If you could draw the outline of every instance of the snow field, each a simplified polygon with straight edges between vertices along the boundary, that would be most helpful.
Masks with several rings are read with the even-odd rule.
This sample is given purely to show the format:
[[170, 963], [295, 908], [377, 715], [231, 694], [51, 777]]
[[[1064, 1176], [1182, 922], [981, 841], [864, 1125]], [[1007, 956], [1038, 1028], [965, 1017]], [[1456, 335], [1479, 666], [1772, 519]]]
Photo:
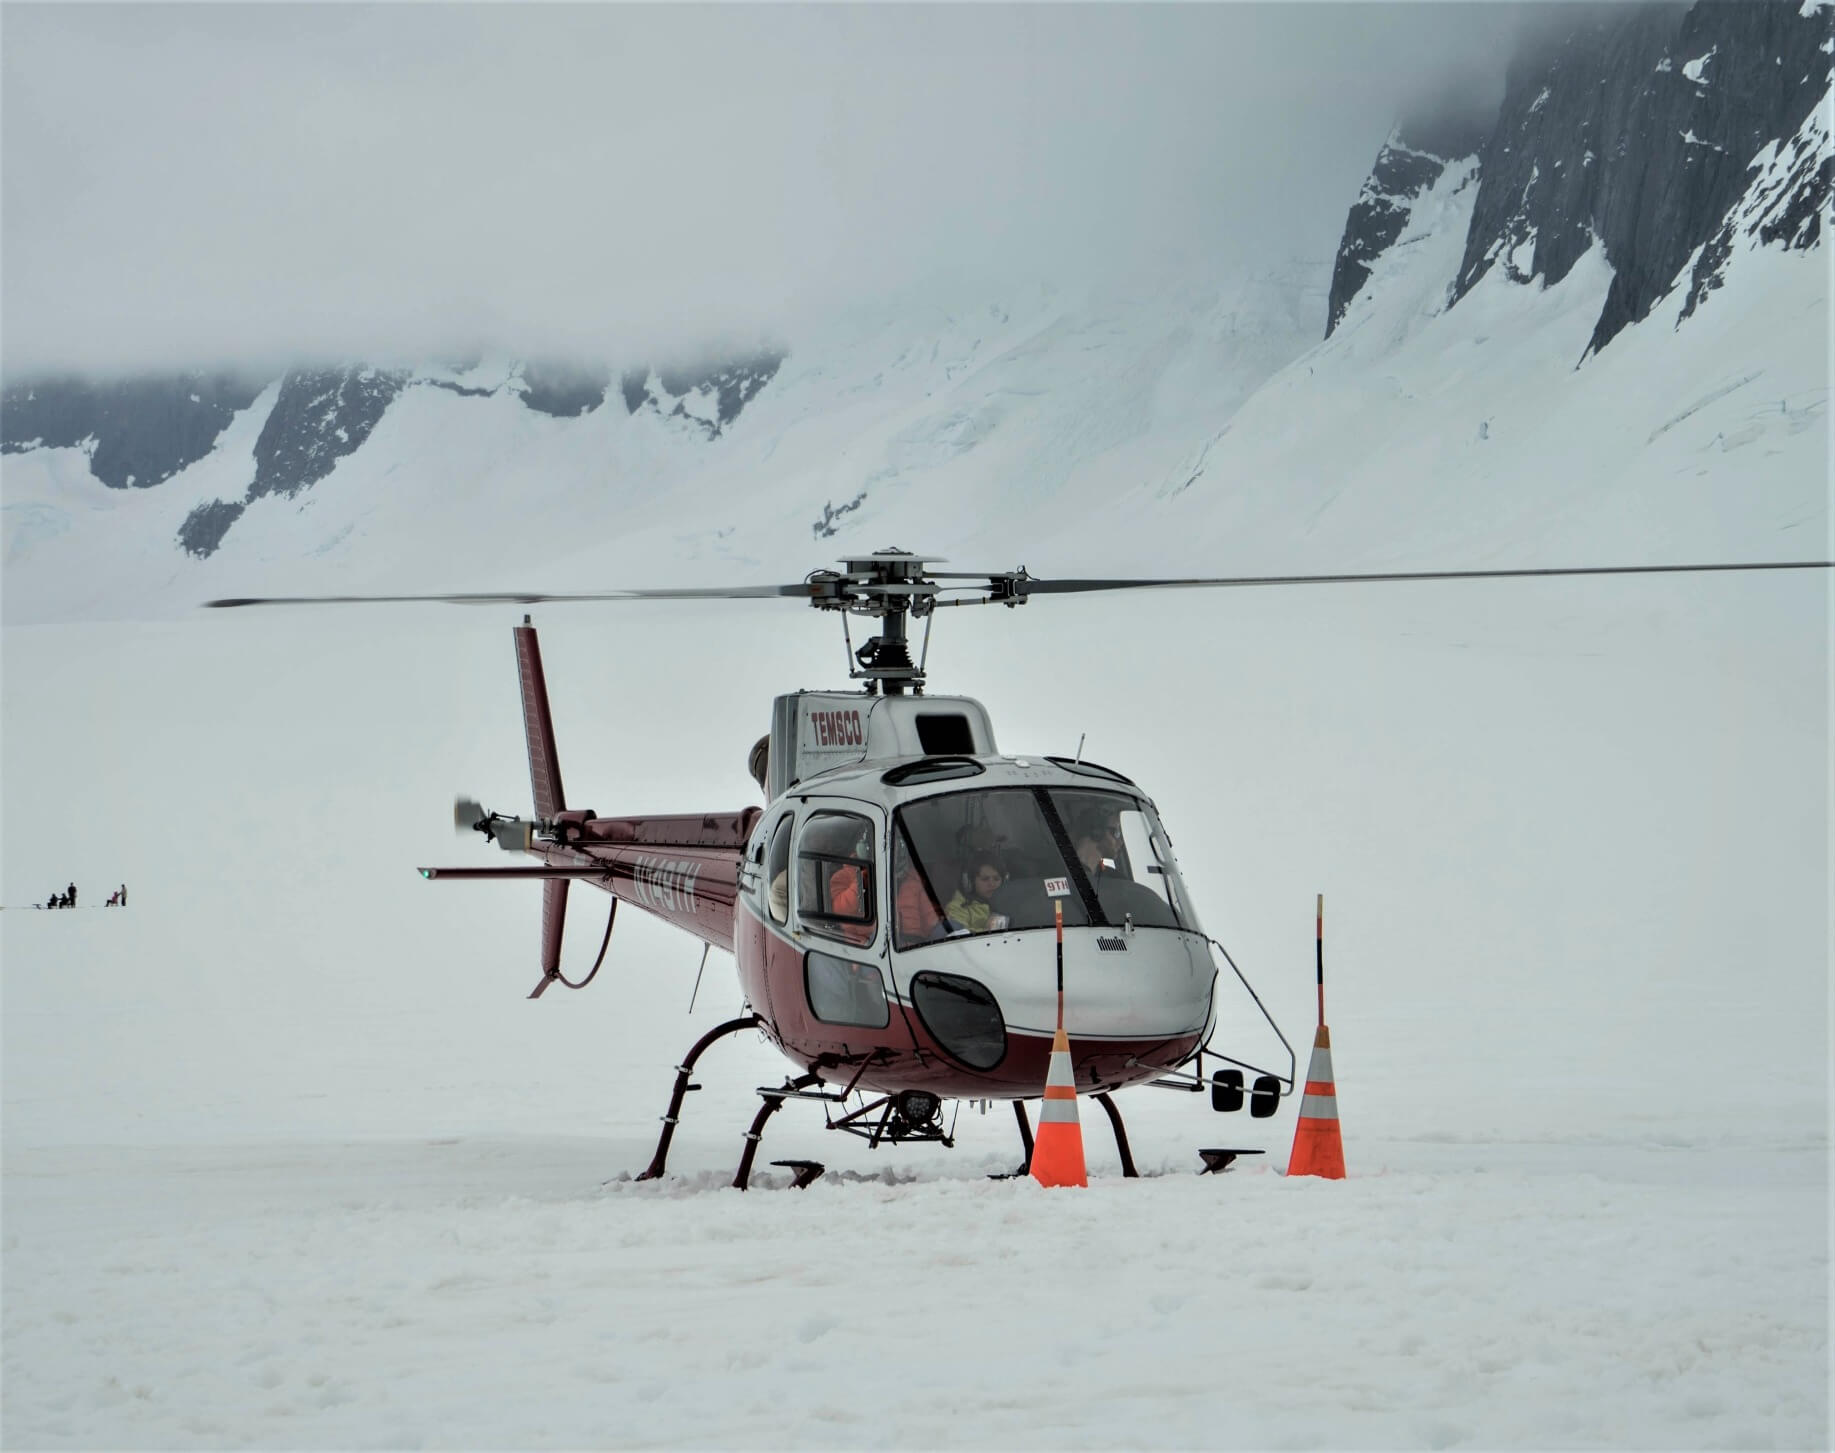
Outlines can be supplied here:
[[[256, 1145], [186, 1150], [29, 1152], [8, 1179], [8, 1443], [38, 1446], [622, 1446], [1809, 1447], [1827, 1424], [1826, 1388], [1817, 1379], [1826, 1315], [1825, 1176], [1816, 1152], [1728, 1160], [1660, 1150], [1538, 1157], [1509, 1146], [1470, 1148], [1427, 1169], [1356, 1172], [1348, 1182], [1289, 1181], [1262, 1170], [1129, 1181], [1102, 1175], [1081, 1195], [975, 1178], [997, 1159], [920, 1178], [823, 1179], [808, 1191], [724, 1189], [724, 1170], [650, 1186], [590, 1180], [604, 1145], [531, 1135], [514, 1141]], [[1354, 1134], [1352, 1156], [1384, 1153]]]
[[[962, 1112], [958, 1147], [869, 1151], [794, 1104], [770, 1122], [753, 1194], [726, 1190], [756, 1098], [787, 1066], [752, 1034], [708, 1052], [662, 1185], [638, 1185], [679, 1055], [739, 1006], [729, 964], [714, 954], [690, 1016], [697, 946], [628, 910], [596, 984], [531, 1004], [539, 908], [522, 886], [425, 884], [414, 864], [490, 861], [448, 828], [454, 791], [515, 811], [528, 795], [507, 628], [521, 611], [287, 612], [7, 630], [5, 901], [43, 896], [39, 878], [131, 884], [128, 912], [3, 914], [5, 1442], [20, 1446], [624, 1446], [1815, 1447], [1827, 1439], [1827, 582], [1774, 578], [1697, 583], [1595, 582], [1565, 592], [1138, 598], [953, 615], [938, 628], [936, 687], [981, 695], [1007, 752], [1072, 748], [1127, 771], [1156, 795], [1207, 927], [1229, 945], [1305, 1060], [1312, 1007], [1312, 894], [1326, 892], [1328, 1001], [1351, 1180], [1283, 1180], [1294, 1106], [1267, 1122], [1213, 1115], [1202, 1098], [1140, 1089], [1118, 1099], [1146, 1180], [1123, 1182], [1100, 1108], [1086, 1102], [1087, 1195], [984, 1179], [1017, 1160], [1010, 1114]], [[754, 798], [742, 764], [773, 690], [837, 677], [829, 625], [792, 606], [538, 610], [569, 800], [610, 812], [736, 806]], [[1241, 997], [1224, 997], [1225, 1044], [1278, 1069], [1286, 1058]], [[1265, 1148], [1223, 1178], [1195, 1176], [1199, 1144]], [[568, 955], [596, 949], [599, 904], [579, 893]], [[831, 1174], [798, 1194], [769, 1160], [818, 1157]]]

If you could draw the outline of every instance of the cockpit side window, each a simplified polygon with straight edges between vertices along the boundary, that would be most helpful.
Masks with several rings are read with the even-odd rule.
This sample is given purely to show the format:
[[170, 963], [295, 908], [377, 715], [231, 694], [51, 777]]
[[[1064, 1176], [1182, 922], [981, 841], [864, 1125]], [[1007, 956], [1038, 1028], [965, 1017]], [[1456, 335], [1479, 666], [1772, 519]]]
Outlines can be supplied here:
[[1048, 794], [1057, 815], [1064, 824], [1081, 868], [1097, 899], [1103, 920], [1114, 926], [1130, 923], [1138, 927], [1187, 927], [1176, 869], [1165, 835], [1146, 804], [1116, 793], [1075, 789], [1050, 789]]
[[796, 912], [800, 923], [808, 931], [863, 946], [873, 938], [876, 924], [875, 899], [877, 888], [873, 823], [863, 815], [821, 810], [806, 817], [797, 834]]
[[772, 920], [780, 925], [787, 923], [789, 911], [789, 868], [792, 833], [793, 814], [787, 812], [778, 823], [772, 835], [766, 858], [767, 907]]

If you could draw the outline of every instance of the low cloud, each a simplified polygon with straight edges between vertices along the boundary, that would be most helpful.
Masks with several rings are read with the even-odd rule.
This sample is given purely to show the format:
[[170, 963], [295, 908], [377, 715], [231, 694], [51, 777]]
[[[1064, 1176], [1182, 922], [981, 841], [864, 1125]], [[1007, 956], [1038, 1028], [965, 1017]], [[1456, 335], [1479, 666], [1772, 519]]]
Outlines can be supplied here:
[[10, 378], [66, 366], [104, 370], [307, 357], [463, 354], [484, 343], [629, 361], [720, 340], [793, 339], [810, 321], [892, 296], [1092, 281], [1127, 286], [1170, 272], [1225, 272], [1332, 254], [1349, 205], [1393, 117], [1444, 92], [1494, 97], [1520, 12], [1504, 5], [938, 6], [11, 6], [1, 11], [4, 365]]

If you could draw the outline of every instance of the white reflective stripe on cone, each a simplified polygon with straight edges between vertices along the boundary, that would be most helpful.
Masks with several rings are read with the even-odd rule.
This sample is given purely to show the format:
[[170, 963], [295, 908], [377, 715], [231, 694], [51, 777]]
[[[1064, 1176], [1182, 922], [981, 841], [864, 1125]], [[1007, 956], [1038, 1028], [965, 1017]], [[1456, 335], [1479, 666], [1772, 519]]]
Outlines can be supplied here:
[[1330, 1048], [1317, 1046], [1312, 1053], [1306, 1078], [1310, 1081], [1333, 1081], [1333, 1075]]
[[1069, 1053], [1065, 1051], [1053, 1051], [1049, 1060], [1047, 1080], [1048, 1085], [1074, 1088], [1074, 1076], [1071, 1066]]
[[1301, 1119], [1320, 1119], [1336, 1121], [1339, 1117], [1336, 1106], [1335, 1096], [1327, 1096], [1308, 1094], [1303, 1097], [1299, 1113]]
[[1077, 1102], [1073, 1099], [1046, 1099], [1041, 1103], [1040, 1124], [1061, 1123], [1080, 1124]]

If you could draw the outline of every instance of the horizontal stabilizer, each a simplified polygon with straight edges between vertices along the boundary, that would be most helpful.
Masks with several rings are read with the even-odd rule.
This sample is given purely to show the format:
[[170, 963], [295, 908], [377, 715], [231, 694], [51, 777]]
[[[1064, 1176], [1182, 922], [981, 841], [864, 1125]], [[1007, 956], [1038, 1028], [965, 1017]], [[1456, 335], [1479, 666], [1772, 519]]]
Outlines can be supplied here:
[[612, 871], [609, 866], [577, 867], [530, 866], [502, 868], [449, 867], [422, 867], [417, 870], [425, 880], [491, 879], [506, 880], [542, 880], [611, 879]]

